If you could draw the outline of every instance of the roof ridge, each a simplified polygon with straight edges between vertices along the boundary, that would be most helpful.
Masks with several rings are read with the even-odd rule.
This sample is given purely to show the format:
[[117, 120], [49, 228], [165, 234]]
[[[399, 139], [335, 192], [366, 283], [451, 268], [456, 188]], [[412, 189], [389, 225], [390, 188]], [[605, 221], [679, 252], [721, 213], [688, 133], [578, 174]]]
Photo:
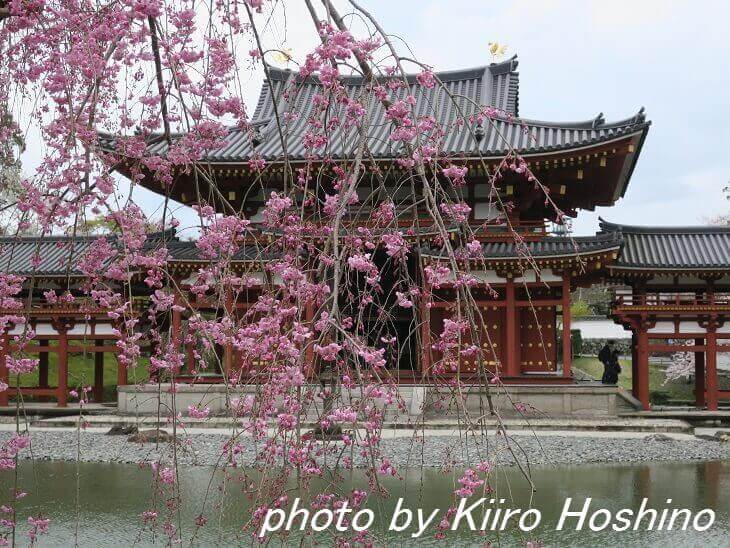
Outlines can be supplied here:
[[599, 216], [599, 226], [603, 232], [622, 232], [646, 234], [685, 234], [708, 233], [730, 233], [730, 225], [700, 225], [678, 226], [657, 226], [635, 225], [624, 225], [607, 221]]
[[[66, 242], [89, 242], [104, 238], [111, 240], [117, 240], [121, 234], [113, 233], [108, 234], [78, 234], [74, 235], [58, 234], [40, 235], [18, 236], [0, 236], [0, 244], [7, 243], [41, 243], [65, 241]], [[176, 234], [176, 229], [173, 227], [162, 231], [146, 232], [147, 241], [156, 241], [168, 238], [167, 242], [179, 240]]]
[[608, 232], [602, 233], [600, 232], [593, 235], [575, 236], [557, 235], [559, 236], [549, 236], [548, 238], [536, 241], [557, 240], [587, 242], [600, 242], [609, 241], [617, 238], [616, 232]]
[[51, 234], [46, 236], [40, 235], [18, 236], [0, 236], [0, 244], [7, 243], [25, 243], [69, 241], [69, 242], [82, 241], [92, 241], [106, 235], [55, 235]]
[[548, 121], [532, 119], [520, 117], [505, 117], [504, 119], [508, 121], [519, 122], [535, 126], [571, 129], [580, 129], [593, 130], [610, 129], [634, 125], [638, 127], [644, 127], [650, 125], [651, 121], [646, 121], [645, 111], [644, 107], [642, 107], [635, 115], [622, 119], [606, 123], [603, 113], [599, 113], [596, 117], [587, 120], [562, 122], [558, 121]]
[[[439, 79], [443, 81], [450, 81], [477, 78], [496, 67], [500, 68], [503, 63], [497, 64], [493, 63], [489, 65], [482, 65], [457, 69], [452, 69], [432, 72]], [[268, 71], [269, 78], [264, 78], [264, 82], [271, 80], [281, 82], [288, 80], [291, 77], [297, 78], [302, 73], [289, 69], [283, 69], [276, 67], [270, 67]], [[398, 74], [386, 75], [388, 74], [375, 74], [375, 80], [389, 80], [400, 79], [404, 77], [411, 83], [415, 82], [419, 73], [415, 72], [409, 72], [404, 75]], [[340, 75], [340, 81], [345, 84], [354, 85], [362, 84], [365, 80], [364, 76], [357, 74]], [[311, 74], [304, 78], [296, 79], [297, 83], [318, 83], [319, 79], [316, 74]], [[499, 74], [507, 71], [494, 73]]]

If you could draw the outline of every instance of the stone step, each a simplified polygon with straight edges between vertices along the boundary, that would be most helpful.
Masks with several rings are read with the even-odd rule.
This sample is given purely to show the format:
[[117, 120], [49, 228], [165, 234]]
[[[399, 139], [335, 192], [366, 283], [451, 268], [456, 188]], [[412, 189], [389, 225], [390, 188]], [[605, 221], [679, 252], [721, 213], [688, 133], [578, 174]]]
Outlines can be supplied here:
[[[78, 403], [71, 403], [66, 407], [58, 407], [55, 402], [25, 402], [21, 407], [20, 413], [22, 416], [42, 418], [43, 417], [49, 417], [78, 416], [80, 409]], [[89, 403], [84, 406], [83, 411], [84, 415], [106, 415], [116, 412], [116, 403], [108, 402], [110, 403]], [[0, 422], [7, 420], [14, 421], [14, 418], [18, 411], [16, 405], [12, 404], [8, 406], [0, 406]]]
[[715, 411], [700, 410], [695, 408], [687, 408], [665, 409], [660, 408], [647, 411], [640, 411], [620, 414], [621, 418], [635, 419], [682, 420], [694, 426], [709, 425], [717, 426], [730, 424], [730, 409], [726, 408]]

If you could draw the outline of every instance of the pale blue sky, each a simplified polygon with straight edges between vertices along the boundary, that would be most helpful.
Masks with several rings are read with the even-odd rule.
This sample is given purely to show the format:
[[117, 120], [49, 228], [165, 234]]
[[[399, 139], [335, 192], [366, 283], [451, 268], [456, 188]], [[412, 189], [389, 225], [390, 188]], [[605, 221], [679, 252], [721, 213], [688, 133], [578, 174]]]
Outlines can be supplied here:
[[[507, 55], [518, 54], [520, 62], [520, 114], [527, 118], [560, 121], [587, 120], [603, 112], [608, 121], [629, 117], [644, 105], [652, 127], [625, 197], [615, 207], [580, 213], [574, 224], [576, 234], [590, 234], [596, 231], [598, 214], [614, 222], [639, 224], [678, 225], [704, 224], [708, 218], [728, 212], [730, 205], [721, 192], [730, 179], [730, 108], [729, 103], [730, 69], [730, 1], [679, 2], [647, 0], [539, 0], [508, 1], [468, 0], [361, 0], [387, 31], [405, 41], [418, 59], [441, 71], [489, 64], [488, 41], [508, 44]], [[287, 1], [291, 8], [285, 24], [278, 22], [273, 33], [268, 33], [270, 45], [292, 48], [298, 60], [318, 42], [302, 1]], [[160, 205], [159, 197], [139, 188], [134, 197], [152, 215]], [[262, 77], [258, 71], [245, 76], [247, 101], [251, 104], [257, 96]], [[178, 210], [184, 226], [195, 223], [194, 215]], [[39, 154], [31, 149], [25, 165], [30, 168]], [[335, 0], [345, 13], [347, 0]]]
[[508, 53], [520, 56], [520, 113], [523, 117], [557, 121], [586, 120], [603, 111], [608, 121], [628, 117], [644, 106], [652, 126], [625, 197], [612, 208], [601, 208], [596, 212], [581, 212], [574, 226], [577, 233], [594, 233], [598, 215], [620, 223], [685, 225], [704, 224], [706, 218], [729, 211], [730, 203], [723, 199], [722, 190], [730, 178], [730, 1], [679, 2], [642, 0], [578, 1], [545, 0], [535, 1], [438, 0], [406, 1], [367, 0], [366, 4], [379, 16], [386, 29], [406, 39], [416, 54], [441, 69], [464, 67], [488, 63], [487, 43], [492, 40], [509, 45]]

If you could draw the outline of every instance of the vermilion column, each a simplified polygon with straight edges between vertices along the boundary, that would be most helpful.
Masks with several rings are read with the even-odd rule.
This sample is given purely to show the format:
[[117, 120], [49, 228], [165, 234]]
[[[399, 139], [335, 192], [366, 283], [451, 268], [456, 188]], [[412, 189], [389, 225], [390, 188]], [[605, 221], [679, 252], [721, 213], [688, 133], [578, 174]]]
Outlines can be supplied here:
[[563, 377], [571, 377], [572, 352], [571, 335], [570, 291], [570, 279], [567, 273], [563, 273], [562, 298], [562, 317], [563, 329], [562, 333], [563, 355]]
[[[706, 342], [705, 361], [706, 370], [705, 374], [706, 388], [706, 399], [707, 409], [715, 412], [718, 408], [718, 390], [717, 367], [717, 333], [716, 335], [717, 322], [715, 318], [711, 318], [707, 326]], [[711, 307], [714, 307], [715, 303], [714, 281], [708, 279], [707, 286], [708, 300]]]
[[182, 312], [178, 309], [183, 306], [183, 302], [181, 292], [182, 279], [174, 279], [172, 284], [173, 296], [173, 306], [171, 316], [171, 332], [169, 342], [176, 352], [180, 352], [184, 353], [184, 363], [180, 364], [182, 369], [187, 365], [189, 371], [191, 362], [188, 358], [192, 355], [188, 348], [182, 345], [183, 340], [182, 335]]
[[[695, 390], [696, 406], [701, 408], [706, 405], [705, 392], [705, 353], [702, 351], [697, 351], [694, 353], [695, 359]], [[704, 339], [695, 339], [695, 345], [700, 346], [704, 344]]]
[[58, 353], [58, 375], [57, 402], [58, 407], [66, 407], [68, 398], [68, 349], [67, 326], [59, 321], [57, 330], [59, 334]]
[[121, 363], [117, 357], [117, 386], [123, 386], [128, 384], [128, 374], [126, 366], [122, 363]]
[[[224, 355], [223, 364], [226, 378], [229, 377], [233, 364], [233, 343], [227, 342], [224, 348]], [[230, 288], [226, 290], [225, 301], [225, 312], [232, 321], [233, 318], [233, 313], [234, 307], [233, 298], [233, 294]]]
[[718, 391], [717, 368], [717, 337], [714, 325], [709, 325], [707, 330], [705, 362], [706, 368], [705, 376], [706, 378], [706, 401], [707, 409], [715, 412], [718, 408]]
[[632, 392], [633, 396], [638, 398], [636, 387], [636, 380], [638, 376], [638, 343], [637, 330], [632, 329], [631, 342], [631, 356], [632, 378]]
[[173, 304], [171, 324], [171, 339], [177, 350], [181, 341], [182, 327], [182, 312], [177, 308], [182, 306], [182, 298], [180, 292], [179, 285], [177, 282], [173, 284]]
[[644, 410], [650, 410], [649, 397], [649, 362], [648, 339], [647, 326], [645, 322], [640, 322], [637, 332], [637, 355], [636, 374], [633, 380], [634, 385], [634, 393], [636, 397], [641, 403]]
[[518, 320], [515, 293], [515, 283], [513, 278], [508, 278], [506, 285], [505, 318], [505, 324], [506, 340], [504, 356], [505, 364], [505, 375], [508, 377], [516, 377], [520, 375], [520, 360], [519, 341], [517, 336]]
[[[312, 339], [303, 343], [306, 345], [305, 352], [305, 370], [307, 378], [313, 378], [315, 374], [314, 359], [314, 343]], [[308, 302], [305, 307], [305, 320], [306, 324], [314, 334], [314, 328], [313, 324], [315, 312], [314, 303]]]

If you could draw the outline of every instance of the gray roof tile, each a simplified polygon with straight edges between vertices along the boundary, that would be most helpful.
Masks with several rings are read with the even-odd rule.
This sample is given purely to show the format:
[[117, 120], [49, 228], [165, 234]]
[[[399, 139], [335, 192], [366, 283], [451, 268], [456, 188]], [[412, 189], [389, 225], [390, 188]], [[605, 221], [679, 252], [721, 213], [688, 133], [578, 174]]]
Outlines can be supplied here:
[[[427, 89], [418, 85], [414, 75], [408, 76], [409, 90], [416, 100], [415, 111], [418, 116], [432, 115], [446, 131], [441, 147], [443, 153], [464, 157], [501, 156], [513, 148], [523, 154], [557, 151], [609, 141], [615, 138], [647, 130], [649, 124], [641, 111], [630, 118], [607, 124], [601, 115], [585, 122], [557, 123], [518, 118], [519, 82], [516, 57], [507, 61], [473, 69], [437, 73], [444, 86]], [[313, 112], [313, 97], [323, 89], [315, 77], [300, 78], [298, 73], [271, 68], [269, 80], [265, 81], [251, 123], [262, 138], [255, 146], [252, 140], [253, 131], [232, 128], [224, 145], [207, 153], [204, 160], [215, 163], [241, 163], [257, 156], [273, 161], [282, 160], [286, 154], [291, 161], [303, 160], [312, 154], [341, 158], [351, 154], [357, 138], [357, 128], [339, 124], [331, 133], [327, 150], [307, 151], [302, 138], [310, 128], [308, 121]], [[368, 145], [375, 159], [387, 159], [400, 156], [400, 146], [389, 139], [391, 124], [386, 120], [383, 105], [373, 97], [369, 111]], [[491, 105], [504, 113], [484, 126], [484, 136], [477, 141], [472, 135], [474, 127], [454, 122], [466, 119], [484, 105]], [[343, 84], [349, 97], [353, 98], [363, 93], [363, 79], [359, 77], [343, 77]], [[158, 135], [150, 138], [147, 155], [165, 155], [167, 142]], [[114, 151], [120, 142], [119, 136], [100, 134], [100, 144], [103, 150]], [[278, 106], [281, 121], [286, 113], [297, 114], [293, 121], [283, 123], [284, 146], [280, 137], [275, 114]], [[344, 116], [343, 105], [332, 106], [331, 116]]]
[[22, 237], [18, 238], [6, 237], [0, 238], [0, 271], [23, 275], [51, 275], [55, 276], [78, 275], [79, 271], [75, 268], [77, 262], [86, 255], [96, 237], [79, 237], [50, 236], [46, 237]]
[[[77, 269], [78, 262], [84, 258], [91, 248], [93, 242], [103, 237], [115, 242], [117, 237], [111, 236], [76, 236], [0, 237], [0, 270], [24, 276], [67, 277], [79, 277], [82, 273]], [[149, 234], [145, 247], [148, 252], [157, 247], [166, 246], [171, 262], [205, 262], [196, 246], [195, 241], [182, 241], [168, 233], [166, 242], [161, 233]], [[235, 262], [269, 261], [281, 255], [270, 249], [248, 245], [240, 248], [231, 259]], [[105, 262], [110, 264], [111, 258]]]
[[[525, 242], [526, 249], [531, 257], [538, 258], [575, 257], [618, 249], [621, 244], [621, 233], [606, 233], [593, 236], [579, 237], [555, 236], [548, 236], [538, 240]], [[514, 241], [489, 241], [482, 244], [483, 256], [485, 260], [495, 259], [516, 259], [524, 255], [519, 253]], [[442, 249], [436, 250], [428, 249], [421, 252], [425, 255], [433, 257], [444, 257], [445, 253]]]
[[613, 233], [622, 235], [623, 244], [618, 258], [612, 267], [618, 269], [689, 270], [693, 269], [730, 270], [730, 226], [657, 227], [631, 226], [615, 224], [601, 220], [601, 229], [603, 233], [609, 234]]

